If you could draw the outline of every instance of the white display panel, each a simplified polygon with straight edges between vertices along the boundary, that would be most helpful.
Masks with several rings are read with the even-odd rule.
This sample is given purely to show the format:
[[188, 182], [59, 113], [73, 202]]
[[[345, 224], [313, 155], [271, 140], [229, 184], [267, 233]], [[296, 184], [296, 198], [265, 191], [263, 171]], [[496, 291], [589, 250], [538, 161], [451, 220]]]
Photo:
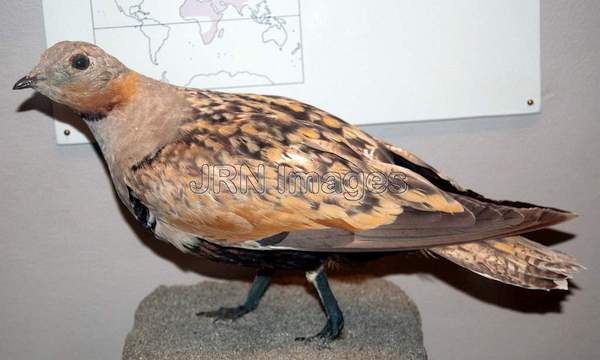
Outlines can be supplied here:
[[[48, 45], [64, 40], [81, 40], [96, 43], [120, 59], [131, 68], [144, 74], [179, 85], [290, 96], [322, 108], [355, 124], [368, 124], [516, 114], [539, 112], [540, 105], [540, 0], [381, 0], [370, 2], [355, 0], [91, 0], [44, 0], [44, 13]], [[56, 122], [57, 143], [78, 143], [88, 141], [77, 130], [62, 122]]]

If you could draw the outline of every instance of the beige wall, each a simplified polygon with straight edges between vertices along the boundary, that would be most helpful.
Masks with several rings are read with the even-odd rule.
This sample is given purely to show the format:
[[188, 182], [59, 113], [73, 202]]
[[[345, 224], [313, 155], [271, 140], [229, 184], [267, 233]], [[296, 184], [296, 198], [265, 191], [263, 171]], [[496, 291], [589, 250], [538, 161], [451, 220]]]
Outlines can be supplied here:
[[[543, 0], [543, 114], [537, 115], [367, 127], [369, 132], [413, 150], [465, 184], [493, 197], [517, 199], [562, 207], [581, 213], [582, 217], [559, 228], [577, 237], [566, 242], [567, 234], [540, 233], [537, 237], [575, 255], [590, 269], [576, 278], [577, 289], [563, 299], [560, 293], [534, 293], [511, 288], [472, 275], [440, 261], [396, 258], [398, 265], [384, 268], [414, 298], [423, 314], [426, 345], [432, 359], [600, 359], [600, 293], [599, 284], [600, 230], [600, 72], [600, 1], [555, 1]], [[12, 83], [32, 67], [45, 46], [40, 0], [25, 0], [17, 2], [0, 1], [1, 36], [0, 47], [0, 185], [0, 359], [118, 359], [125, 336], [132, 324], [134, 310], [141, 299], [160, 284], [194, 283], [204, 276], [217, 276], [225, 268], [200, 260], [191, 261], [147, 237], [139, 237], [118, 206], [100, 158], [91, 146], [56, 147], [46, 101], [38, 98], [27, 100], [32, 93], [11, 91]], [[242, 272], [227, 266], [227, 272]]]

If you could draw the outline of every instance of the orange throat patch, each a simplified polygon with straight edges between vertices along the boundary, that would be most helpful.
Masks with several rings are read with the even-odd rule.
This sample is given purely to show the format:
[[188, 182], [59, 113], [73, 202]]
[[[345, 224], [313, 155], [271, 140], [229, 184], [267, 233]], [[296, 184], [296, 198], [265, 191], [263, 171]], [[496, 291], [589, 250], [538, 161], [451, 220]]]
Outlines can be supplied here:
[[139, 75], [133, 71], [128, 71], [126, 74], [115, 80], [111, 80], [103, 90], [92, 93], [88, 93], [87, 89], [69, 88], [68, 92], [72, 94], [73, 103], [76, 104], [73, 108], [78, 111], [84, 113], [105, 113], [110, 112], [113, 108], [122, 106], [129, 102], [138, 92]]

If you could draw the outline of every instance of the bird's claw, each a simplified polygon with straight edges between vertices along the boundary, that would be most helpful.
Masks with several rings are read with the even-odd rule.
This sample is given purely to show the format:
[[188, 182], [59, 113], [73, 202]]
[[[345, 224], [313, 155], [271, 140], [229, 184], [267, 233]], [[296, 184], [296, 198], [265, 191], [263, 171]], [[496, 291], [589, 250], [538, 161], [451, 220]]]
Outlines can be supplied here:
[[328, 321], [324, 328], [318, 333], [314, 335], [305, 337], [298, 337], [294, 339], [297, 341], [301, 341], [307, 343], [319, 342], [319, 346], [326, 347], [332, 341], [336, 339], [340, 336], [343, 325], [340, 324], [336, 326], [329, 321]]

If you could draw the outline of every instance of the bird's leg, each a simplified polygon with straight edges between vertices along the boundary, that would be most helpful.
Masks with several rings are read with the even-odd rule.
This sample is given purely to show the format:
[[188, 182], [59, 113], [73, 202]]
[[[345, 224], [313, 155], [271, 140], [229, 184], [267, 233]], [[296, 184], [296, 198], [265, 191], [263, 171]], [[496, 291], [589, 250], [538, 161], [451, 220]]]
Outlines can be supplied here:
[[222, 320], [235, 320], [256, 309], [264, 293], [271, 281], [272, 276], [272, 272], [267, 270], [259, 270], [252, 284], [246, 300], [244, 304], [239, 306], [230, 308], [222, 307], [213, 311], [199, 312], [195, 315], [200, 316], [213, 317], [215, 321]]
[[320, 340], [326, 343], [339, 337], [344, 325], [343, 315], [333, 294], [329, 286], [323, 267], [321, 266], [320, 268], [314, 271], [310, 271], [306, 273], [307, 280], [313, 284], [317, 291], [326, 314], [327, 321], [323, 329], [318, 334], [307, 337], [299, 337], [295, 340], [302, 341]]

